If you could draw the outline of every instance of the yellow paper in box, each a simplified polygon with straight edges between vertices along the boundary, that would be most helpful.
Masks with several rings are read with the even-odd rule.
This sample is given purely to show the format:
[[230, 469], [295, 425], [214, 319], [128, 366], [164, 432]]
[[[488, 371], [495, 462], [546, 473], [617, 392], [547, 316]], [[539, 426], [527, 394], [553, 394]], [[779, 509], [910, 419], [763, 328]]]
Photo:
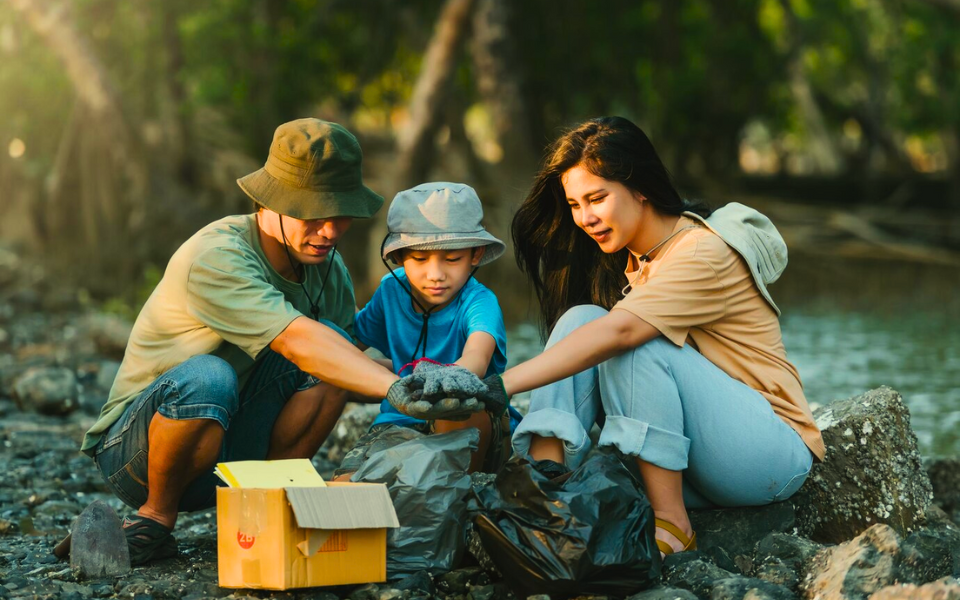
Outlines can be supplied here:
[[288, 460], [262, 461], [239, 461], [223, 463], [218, 463], [214, 473], [230, 487], [235, 488], [262, 488], [267, 489], [291, 487], [322, 487], [327, 485], [317, 472], [309, 459], [290, 459]]

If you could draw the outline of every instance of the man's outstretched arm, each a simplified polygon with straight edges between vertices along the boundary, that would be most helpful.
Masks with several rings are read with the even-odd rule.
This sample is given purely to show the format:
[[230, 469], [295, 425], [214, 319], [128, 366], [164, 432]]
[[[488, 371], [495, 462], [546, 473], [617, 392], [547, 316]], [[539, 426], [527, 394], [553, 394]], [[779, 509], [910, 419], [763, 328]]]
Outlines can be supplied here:
[[307, 317], [301, 316], [292, 321], [285, 330], [271, 342], [270, 348], [294, 363], [302, 370], [334, 386], [366, 396], [377, 398], [385, 397], [390, 386], [398, 380], [398, 376], [368, 357], [336, 331]]

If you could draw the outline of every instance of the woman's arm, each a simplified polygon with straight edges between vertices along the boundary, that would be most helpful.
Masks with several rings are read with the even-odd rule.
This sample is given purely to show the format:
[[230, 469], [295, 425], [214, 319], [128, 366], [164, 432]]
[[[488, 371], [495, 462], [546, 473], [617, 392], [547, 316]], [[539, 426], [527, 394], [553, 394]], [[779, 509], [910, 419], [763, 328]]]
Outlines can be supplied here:
[[660, 335], [659, 331], [647, 322], [625, 310], [612, 310], [609, 314], [582, 326], [539, 355], [506, 371], [502, 376], [504, 387], [507, 393], [511, 395], [537, 388], [573, 375], [641, 345]]
[[484, 377], [488, 369], [494, 353], [496, 349], [496, 342], [491, 334], [481, 331], [473, 331], [468, 337], [461, 357], [454, 363], [468, 369], [480, 378]]

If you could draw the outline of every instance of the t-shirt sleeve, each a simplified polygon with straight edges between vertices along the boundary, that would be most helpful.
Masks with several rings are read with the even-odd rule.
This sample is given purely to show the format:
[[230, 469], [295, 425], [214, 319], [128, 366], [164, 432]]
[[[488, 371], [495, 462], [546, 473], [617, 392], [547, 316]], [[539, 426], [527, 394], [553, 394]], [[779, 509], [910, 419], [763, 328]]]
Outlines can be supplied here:
[[227, 247], [209, 249], [198, 256], [190, 267], [186, 289], [186, 309], [191, 316], [254, 359], [266, 347], [296, 318], [302, 316], [284, 297], [281, 291], [268, 282], [258, 264], [240, 249]]
[[384, 300], [383, 284], [377, 289], [369, 302], [355, 315], [354, 334], [359, 341], [367, 346], [375, 348], [386, 356], [390, 355], [383, 304]]
[[711, 264], [714, 252], [705, 247], [701, 239], [696, 239], [665, 258], [663, 264], [641, 285], [635, 286], [628, 295], [615, 305], [613, 309], [626, 310], [647, 322], [658, 330], [673, 343], [679, 346], [684, 344], [690, 328], [709, 324], [722, 317], [726, 309], [726, 294], [717, 273]]
[[474, 297], [466, 308], [463, 324], [464, 329], [463, 334], [465, 340], [474, 332], [486, 332], [494, 338], [496, 345], [496, 349], [490, 365], [504, 365], [506, 360], [506, 332], [502, 312], [495, 294], [487, 289], [482, 289]]

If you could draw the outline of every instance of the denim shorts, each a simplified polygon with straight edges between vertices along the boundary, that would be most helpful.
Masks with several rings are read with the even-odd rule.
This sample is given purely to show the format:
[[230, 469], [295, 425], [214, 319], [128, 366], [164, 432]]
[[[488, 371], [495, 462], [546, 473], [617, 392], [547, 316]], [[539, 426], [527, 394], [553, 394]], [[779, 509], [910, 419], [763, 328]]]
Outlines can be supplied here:
[[[262, 351], [243, 389], [238, 391], [237, 373], [224, 359], [210, 355], [197, 355], [164, 373], [134, 399], [118, 421], [107, 430], [94, 450], [94, 461], [111, 491], [127, 505], [136, 510], [146, 502], [150, 424], [155, 413], [174, 420], [205, 419], [217, 421], [226, 432], [218, 461], [259, 460], [266, 458], [273, 426], [287, 400], [295, 393], [318, 385], [319, 380], [303, 371], [281, 355], [268, 348]], [[221, 483], [212, 471], [195, 479], [186, 489], [178, 507], [180, 511], [201, 510], [215, 506], [216, 488]]]

